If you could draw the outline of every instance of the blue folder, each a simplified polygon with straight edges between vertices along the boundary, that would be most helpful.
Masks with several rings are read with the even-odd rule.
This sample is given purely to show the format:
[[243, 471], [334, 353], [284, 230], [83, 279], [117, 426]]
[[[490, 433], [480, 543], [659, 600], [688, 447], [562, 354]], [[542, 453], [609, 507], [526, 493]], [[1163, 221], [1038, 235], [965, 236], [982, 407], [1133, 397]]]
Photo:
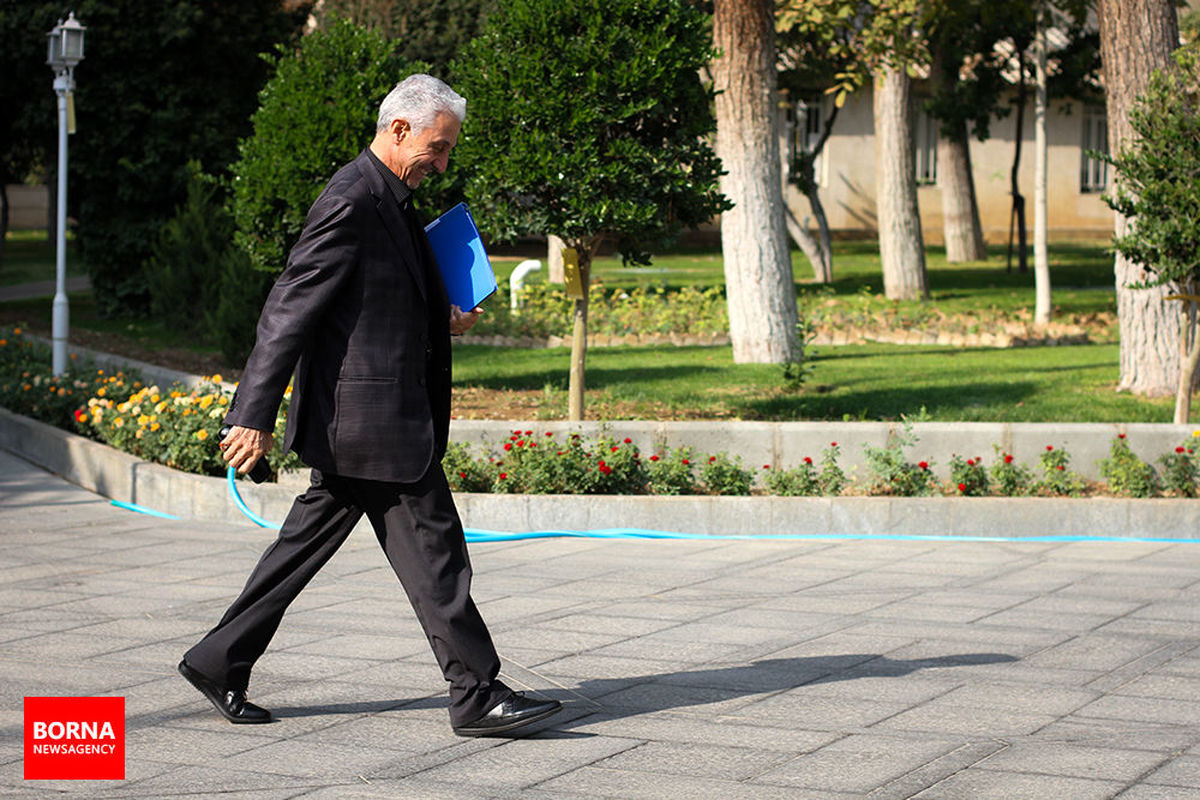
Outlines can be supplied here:
[[464, 311], [472, 310], [498, 289], [495, 275], [470, 212], [465, 203], [460, 203], [426, 226], [425, 230], [434, 253], [450, 302]]

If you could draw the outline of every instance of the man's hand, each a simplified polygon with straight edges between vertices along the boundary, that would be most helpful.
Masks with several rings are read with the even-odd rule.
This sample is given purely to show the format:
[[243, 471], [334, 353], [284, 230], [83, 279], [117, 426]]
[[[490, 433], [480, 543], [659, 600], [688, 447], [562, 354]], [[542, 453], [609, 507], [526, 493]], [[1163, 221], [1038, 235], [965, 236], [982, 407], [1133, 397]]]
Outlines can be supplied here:
[[471, 312], [463, 312], [457, 305], [451, 304], [450, 309], [450, 319], [449, 324], [451, 335], [460, 335], [465, 333], [471, 329], [483, 312], [482, 308], [478, 307], [474, 308]]
[[241, 474], [245, 474], [263, 457], [272, 450], [273, 433], [234, 425], [219, 446], [223, 453], [223, 458]]

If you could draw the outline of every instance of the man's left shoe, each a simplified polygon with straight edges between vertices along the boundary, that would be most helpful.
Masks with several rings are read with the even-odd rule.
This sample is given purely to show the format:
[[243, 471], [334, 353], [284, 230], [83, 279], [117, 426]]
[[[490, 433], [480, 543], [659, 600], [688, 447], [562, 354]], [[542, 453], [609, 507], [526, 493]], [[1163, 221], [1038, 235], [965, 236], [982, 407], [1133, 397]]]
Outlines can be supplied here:
[[560, 711], [562, 707], [561, 702], [554, 700], [534, 700], [526, 697], [523, 692], [514, 692], [511, 697], [507, 698], [484, 715], [471, 723], [453, 728], [455, 734], [466, 737], [478, 737], [504, 734], [519, 728], [544, 719]]

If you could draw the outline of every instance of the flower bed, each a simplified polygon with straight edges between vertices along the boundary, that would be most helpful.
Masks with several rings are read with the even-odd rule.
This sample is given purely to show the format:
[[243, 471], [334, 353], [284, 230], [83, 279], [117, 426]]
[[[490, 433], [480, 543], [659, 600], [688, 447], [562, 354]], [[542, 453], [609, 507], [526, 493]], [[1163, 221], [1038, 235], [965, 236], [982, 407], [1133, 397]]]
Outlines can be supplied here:
[[[819, 456], [819, 465], [811, 455], [794, 465], [745, 466], [738, 457], [663, 444], [646, 453], [628, 438], [517, 430], [493, 447], [452, 443], [443, 463], [455, 491], [524, 494], [776, 495], [781, 496], [1020, 496], [1073, 497], [1107, 494], [1125, 497], [1197, 497], [1200, 474], [1194, 451], [1199, 430], [1150, 464], [1135, 455], [1123, 433], [1112, 439], [1109, 456], [1098, 463], [1104, 483], [1088, 482], [1071, 470], [1068, 450], [1048, 445], [1032, 468], [997, 448], [990, 466], [981, 457], [950, 454], [950, 480], [937, 480], [930, 460], [910, 462], [903, 451], [917, 440], [908, 426], [884, 447], [864, 446], [868, 466], [863, 480], [851, 480], [839, 464], [841, 449], [834, 441]], [[214, 443], [231, 396], [217, 375], [195, 388], [145, 386], [137, 375], [73, 366], [64, 376], [51, 376], [46, 349], [21, 340], [19, 330], [0, 330], [0, 406], [64, 429], [75, 431], [146, 460], [202, 475], [223, 475], [225, 466]], [[280, 449], [287, 406], [286, 396], [276, 423], [276, 448], [267, 458], [275, 471], [299, 468], [298, 458]]]

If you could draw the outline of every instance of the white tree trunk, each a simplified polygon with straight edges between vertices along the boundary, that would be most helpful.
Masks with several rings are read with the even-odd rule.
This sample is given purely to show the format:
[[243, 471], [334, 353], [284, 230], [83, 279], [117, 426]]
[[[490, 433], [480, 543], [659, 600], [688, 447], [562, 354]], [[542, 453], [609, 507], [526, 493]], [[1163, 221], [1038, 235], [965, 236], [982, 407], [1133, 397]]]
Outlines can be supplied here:
[[792, 181], [789, 141], [793, 134], [793, 125], [788, 124], [785, 114], [776, 114], [778, 128], [781, 177], [781, 190], [784, 203], [785, 228], [790, 238], [802, 251], [812, 266], [815, 282], [823, 284], [831, 282], [832, 278], [831, 256], [825, 247], [822, 239], [815, 236], [807, 229], [805, 216], [801, 208], [810, 202]]
[[559, 237], [550, 233], [547, 237], [547, 261], [548, 265], [547, 278], [548, 282], [558, 284], [564, 284], [564, 270], [562, 252], [566, 243]]
[[775, 118], [777, 114], [773, 9], [770, 0], [716, 0], [714, 7], [714, 43], [721, 54], [711, 65], [717, 95], [715, 102], [717, 122], [716, 152], [727, 172], [720, 179], [720, 189], [735, 205], [721, 216], [721, 232], [733, 354], [735, 363], [786, 363], [796, 358], [795, 328], [798, 320], [795, 289], [785, 229], [778, 143]]
[[1048, 256], [1047, 206], [1048, 202], [1047, 173], [1047, 107], [1046, 34], [1044, 25], [1039, 23], [1036, 35], [1035, 53], [1036, 57], [1035, 66], [1036, 93], [1035, 100], [1035, 164], [1034, 187], [1034, 256], [1035, 300], [1034, 325], [1047, 325], [1051, 320], [1051, 283]]
[[914, 157], [914, 127], [911, 80], [903, 69], [888, 68], [876, 75], [874, 97], [875, 136], [877, 145], [876, 174], [879, 238], [885, 294], [887, 298], [900, 300], [925, 299], [929, 296], [920, 219], [918, 209]]
[[[1133, 134], [1128, 121], [1128, 112], [1148, 85], [1152, 71], [1169, 63], [1170, 52], [1178, 46], [1179, 38], [1176, 11], [1172, 0], [1098, 0], [1097, 6], [1107, 111], [1109, 152], [1119, 153]], [[1143, 269], [1117, 254], [1114, 267], [1120, 334], [1120, 372], [1118, 388], [1149, 396], [1168, 396], [1176, 390], [1181, 367], [1179, 353], [1181, 314], [1165, 297], [1171, 292], [1169, 288], [1129, 289], [1128, 285], [1143, 279]], [[1114, 231], [1118, 237], [1126, 232], [1128, 220], [1115, 213]]]

